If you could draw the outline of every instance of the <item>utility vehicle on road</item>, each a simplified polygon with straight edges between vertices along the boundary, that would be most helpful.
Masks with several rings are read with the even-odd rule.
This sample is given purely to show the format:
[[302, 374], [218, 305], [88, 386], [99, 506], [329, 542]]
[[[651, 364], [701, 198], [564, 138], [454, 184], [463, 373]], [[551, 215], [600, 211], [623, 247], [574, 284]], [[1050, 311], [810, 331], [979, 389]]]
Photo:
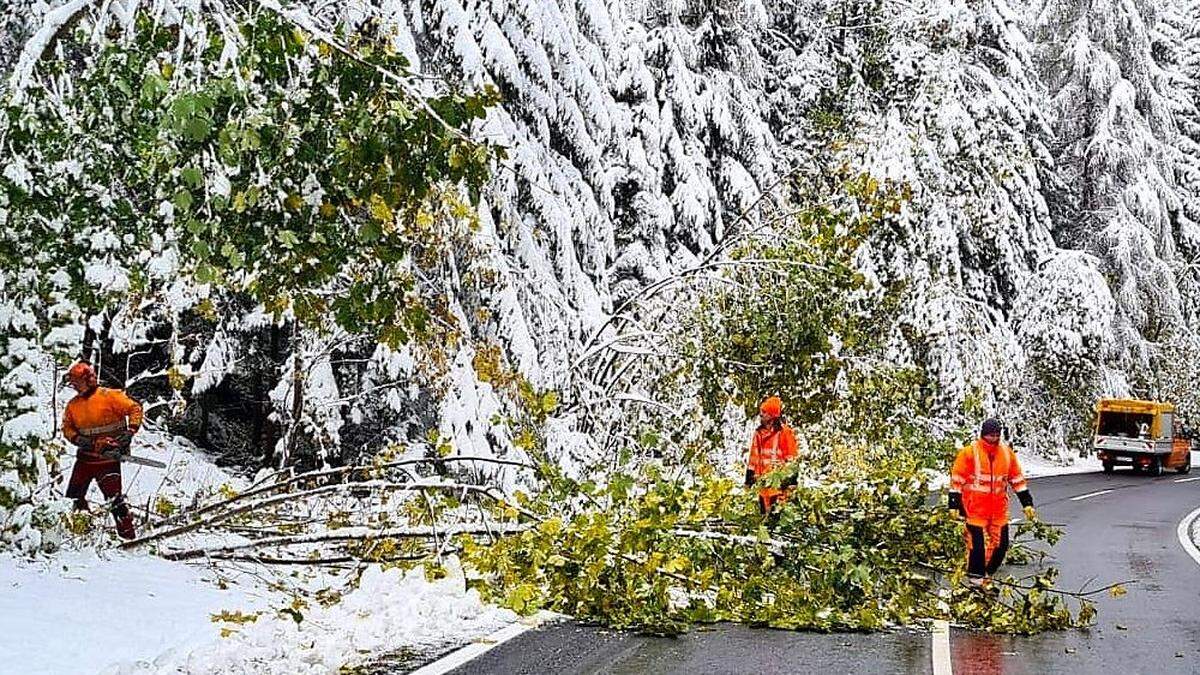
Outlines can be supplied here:
[[1126, 399], [1102, 399], [1097, 403], [1094, 427], [1093, 450], [1101, 461], [1104, 472], [1111, 473], [1117, 465], [1131, 466], [1135, 472], [1144, 471], [1153, 476], [1161, 475], [1164, 470], [1172, 469], [1180, 473], [1188, 473], [1191, 468], [1191, 452], [1194, 443], [1193, 434], [1184, 428], [1177, 416], [1174, 405], [1166, 402]]

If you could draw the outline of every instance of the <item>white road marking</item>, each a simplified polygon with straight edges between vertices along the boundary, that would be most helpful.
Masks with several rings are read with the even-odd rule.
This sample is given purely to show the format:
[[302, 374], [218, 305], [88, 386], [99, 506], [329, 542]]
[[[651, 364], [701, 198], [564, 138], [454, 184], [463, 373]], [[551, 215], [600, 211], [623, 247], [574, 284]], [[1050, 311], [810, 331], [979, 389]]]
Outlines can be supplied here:
[[944, 620], [934, 620], [931, 636], [932, 640], [932, 663], [933, 675], [952, 675], [952, 670], [948, 622]]
[[1113, 491], [1112, 489], [1107, 489], [1070, 498], [1070, 501], [1077, 501], [1109, 493]]
[[1198, 565], [1200, 565], [1200, 550], [1192, 539], [1190, 533], [1192, 523], [1198, 518], [1200, 518], [1200, 507], [1190, 513], [1181, 520], [1177, 529], [1177, 533], [1179, 541], [1184, 550], [1189, 554]]
[[497, 631], [443, 657], [414, 671], [409, 675], [442, 675], [468, 662], [495, 647], [522, 634], [532, 628], [536, 628], [555, 616], [544, 612], [521, 620]]
[[1200, 477], [1191, 477], [1189, 478], [1176, 479], [1174, 482], [1177, 483], [1182, 483], [1200, 480]]

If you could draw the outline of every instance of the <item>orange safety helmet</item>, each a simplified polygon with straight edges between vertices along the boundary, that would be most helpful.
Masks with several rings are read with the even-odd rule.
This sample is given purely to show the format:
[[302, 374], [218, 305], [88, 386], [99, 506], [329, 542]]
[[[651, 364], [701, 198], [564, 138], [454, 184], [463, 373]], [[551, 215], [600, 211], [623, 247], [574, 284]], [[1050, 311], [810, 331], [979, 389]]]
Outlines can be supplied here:
[[89, 390], [97, 386], [97, 377], [94, 369], [90, 364], [85, 361], [81, 361], [74, 364], [65, 375], [65, 379], [67, 383], [73, 385], [77, 383], [81, 383]]
[[780, 398], [776, 396], [771, 396], [763, 401], [760, 407], [760, 412], [765, 415], [772, 418], [779, 418], [782, 412], [782, 402]]

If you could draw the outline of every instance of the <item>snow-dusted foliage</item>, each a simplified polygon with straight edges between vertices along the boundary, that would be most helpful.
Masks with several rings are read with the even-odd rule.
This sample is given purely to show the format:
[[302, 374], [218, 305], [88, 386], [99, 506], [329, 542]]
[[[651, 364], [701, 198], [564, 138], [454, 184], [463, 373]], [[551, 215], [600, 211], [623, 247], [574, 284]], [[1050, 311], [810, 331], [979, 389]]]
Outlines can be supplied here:
[[1021, 355], [1015, 347], [1011, 320], [1015, 298], [1030, 279], [1032, 269], [1054, 248], [1050, 217], [1043, 195], [1051, 166], [1046, 146], [1050, 133], [1039, 104], [1039, 85], [1030, 71], [1030, 47], [1011, 8], [1002, 0], [977, 3], [920, 2], [923, 13], [887, 29], [874, 57], [883, 74], [877, 76], [876, 94], [861, 103], [864, 130], [858, 162], [870, 174], [906, 183], [913, 198], [888, 231], [875, 233], [866, 254], [867, 265], [885, 282], [902, 283], [909, 289], [909, 306], [900, 328], [904, 349], [941, 384], [940, 401], [947, 413], [967, 398], [981, 399], [989, 409], [1000, 407], [1011, 396]]
[[[855, 258], [862, 273], [882, 286], [903, 286], [906, 304], [889, 337], [890, 359], [925, 369], [938, 386], [935, 412], [956, 424], [981, 411], [1047, 421], [1042, 429], [1021, 428], [1022, 439], [1056, 455], [1079, 421], [1079, 400], [1062, 406], [1061, 394], [1166, 396], [1165, 386], [1146, 374], [1171, 369], [1173, 345], [1194, 345], [1200, 324], [1200, 109], [1200, 34], [1196, 0], [1144, 3], [1103, 0], [773, 0], [560, 2], [556, 0], [357, 0], [345, 3], [307, 3], [315, 26], [382, 24], [415, 71], [467, 86], [494, 84], [503, 99], [471, 132], [508, 147], [467, 228], [414, 254], [420, 293], [439, 298], [434, 320], [447, 326], [439, 345], [385, 347], [326, 327], [298, 326], [250, 301], [213, 294], [189, 277], [170, 241], [150, 242], [135, 268], [152, 283], [132, 288], [103, 232], [89, 232], [104, 263], [89, 268], [84, 282], [129, 299], [95, 327], [114, 359], [149, 347], [158, 355], [126, 375], [169, 373], [175, 386], [157, 393], [185, 421], [176, 428], [210, 446], [238, 445], [237, 461], [342, 461], [393, 443], [452, 452], [510, 454], [530, 449], [530, 423], [550, 431], [543, 445], [564, 466], [595, 462], [639, 433], [635, 428], [597, 435], [596, 406], [655, 408], [650, 381], [663, 371], [646, 339], [669, 327], [698, 291], [675, 275], [719, 259], [740, 236], [760, 229], [763, 207], [739, 217], [766, 190], [776, 206], [796, 191], [819, 196], [846, 167], [903, 188], [904, 207], [869, 234]], [[18, 2], [0, 43], [0, 64], [25, 72], [10, 45], [34, 35], [47, 8]], [[39, 172], [72, 173], [73, 164], [32, 167], [38, 158], [12, 157], [2, 168], [7, 181], [21, 186]], [[165, 23], [187, 16], [160, 0], [145, 4]], [[202, 187], [219, 194], [238, 176], [211, 173]], [[323, 186], [296, 183], [298, 199], [321, 203]], [[159, 219], [174, 219], [176, 204], [154, 201]], [[82, 327], [89, 317], [63, 310], [61, 323]], [[51, 330], [45, 320], [27, 339], [41, 341]], [[236, 414], [213, 403], [219, 396], [239, 403]], [[46, 404], [27, 398], [14, 417]], [[66, 347], [82, 335], [58, 332]]]
[[1048, 451], [1058, 450], [1065, 458], [1067, 449], [1077, 449], [1090, 425], [1089, 413], [1096, 392], [1108, 389], [1104, 380], [1105, 350], [1115, 309], [1115, 303], [1100, 269], [1100, 262], [1086, 253], [1071, 251], [1060, 254], [1042, 266], [1016, 300], [1017, 332], [1026, 366], [1019, 399], [1023, 415], [1012, 424], [1019, 440]]
[[57, 409], [47, 403], [53, 400], [58, 384], [51, 351], [54, 339], [62, 336], [63, 331], [51, 331], [51, 337], [44, 341], [37, 339], [46, 332], [40, 329], [63, 303], [60, 288], [49, 292], [60, 301], [46, 311], [41, 311], [30, 302], [16, 302], [10, 293], [4, 277], [0, 275], [0, 548], [11, 548], [27, 554], [56, 548], [59, 541], [58, 516], [69, 502], [54, 497], [46, 488], [60, 445], [52, 440], [56, 433]]
[[1061, 245], [1086, 249], [1099, 258], [1117, 304], [1108, 342], [1110, 367], [1144, 395], [1156, 395], [1147, 376], [1168, 363], [1158, 357], [1159, 344], [1181, 331], [1195, 331], [1185, 323], [1185, 298], [1180, 291], [1181, 282], [1195, 274], [1178, 266], [1186, 234], [1181, 225], [1182, 198], [1176, 177], [1181, 139], [1170, 98], [1163, 92], [1174, 85], [1152, 50], [1152, 32], [1164, 14], [1153, 4], [1097, 1], [1081, 3], [1050, 1], [1039, 9], [1037, 27], [1056, 132], [1055, 157], [1063, 187], [1055, 196], [1056, 237]]

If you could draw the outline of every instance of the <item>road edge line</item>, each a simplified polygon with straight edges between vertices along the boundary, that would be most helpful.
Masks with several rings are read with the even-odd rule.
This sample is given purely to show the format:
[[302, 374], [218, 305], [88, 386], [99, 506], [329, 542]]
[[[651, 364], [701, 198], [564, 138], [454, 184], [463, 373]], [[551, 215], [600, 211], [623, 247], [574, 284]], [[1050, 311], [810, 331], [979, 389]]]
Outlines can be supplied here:
[[441, 675], [467, 663], [497, 646], [514, 638], [531, 629], [536, 628], [557, 618], [557, 615], [545, 612], [541, 612], [530, 617], [523, 618], [488, 635], [474, 640], [470, 643], [418, 669], [411, 671], [409, 675]]
[[949, 636], [949, 623], [945, 620], [935, 620], [931, 631], [932, 649], [931, 657], [933, 675], [952, 675], [952, 667]]
[[1184, 517], [1180, 522], [1177, 529], [1177, 533], [1180, 543], [1183, 548], [1196, 563], [1200, 566], [1200, 550], [1191, 537], [1191, 530], [1192, 524], [1200, 515], [1200, 508], [1197, 508]]

